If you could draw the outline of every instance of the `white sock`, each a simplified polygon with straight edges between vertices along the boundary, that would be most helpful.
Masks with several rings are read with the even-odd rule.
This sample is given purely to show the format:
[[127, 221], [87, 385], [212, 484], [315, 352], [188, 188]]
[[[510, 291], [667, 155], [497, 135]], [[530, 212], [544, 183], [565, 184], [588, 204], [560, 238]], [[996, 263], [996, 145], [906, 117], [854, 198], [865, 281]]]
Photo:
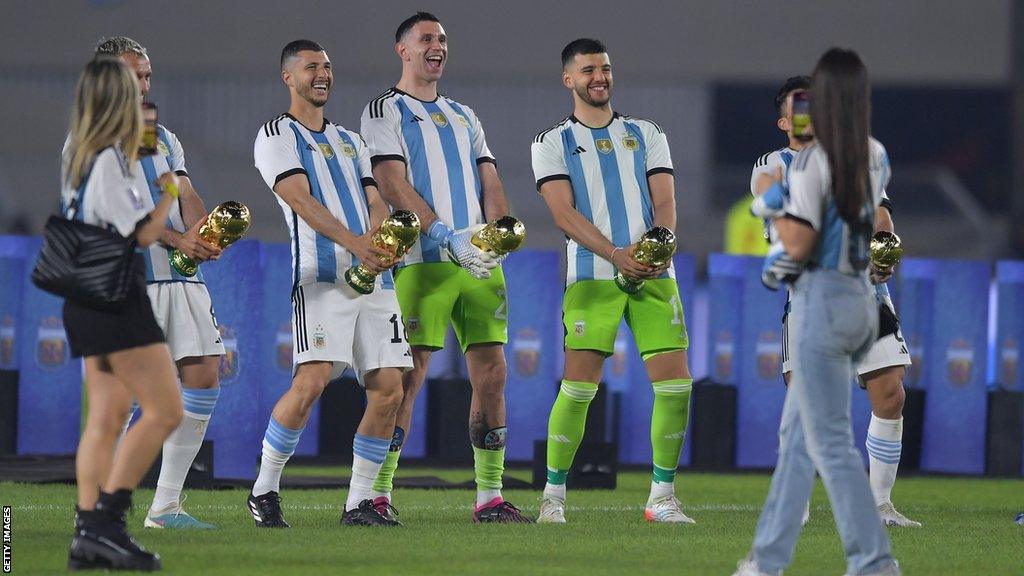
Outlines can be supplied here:
[[350, 485], [348, 496], [346, 501], [345, 510], [348, 511], [358, 507], [359, 503], [368, 499], [373, 500], [374, 496], [373, 486], [383, 462], [377, 463], [357, 455], [354, 455]]
[[479, 507], [489, 503], [496, 498], [502, 498], [501, 489], [489, 489], [477, 488], [476, 506]]
[[369, 494], [368, 498], [375, 500], [382, 497], [387, 499], [390, 504], [391, 500], [391, 492], [382, 492], [374, 490], [371, 490], [370, 494]]
[[185, 480], [193, 462], [201, 447], [207, 428], [210, 416], [186, 412], [179, 425], [164, 442], [161, 467], [155, 495], [150, 511], [157, 511], [178, 503]]
[[870, 484], [876, 505], [891, 502], [891, 491], [895, 482], [902, 449], [903, 418], [892, 420], [880, 418], [872, 414], [867, 434], [866, 446], [869, 456]]
[[546, 483], [543, 493], [543, 498], [547, 499], [550, 498], [556, 499], [564, 501], [566, 497], [566, 484], [556, 484]]
[[650, 501], [661, 497], [672, 495], [674, 494], [674, 482], [658, 482], [652, 481], [650, 495]]
[[275, 449], [264, 439], [263, 444], [261, 462], [258, 476], [252, 490], [252, 494], [255, 496], [263, 495], [269, 492], [280, 492], [280, 480], [283, 469], [290, 456]]

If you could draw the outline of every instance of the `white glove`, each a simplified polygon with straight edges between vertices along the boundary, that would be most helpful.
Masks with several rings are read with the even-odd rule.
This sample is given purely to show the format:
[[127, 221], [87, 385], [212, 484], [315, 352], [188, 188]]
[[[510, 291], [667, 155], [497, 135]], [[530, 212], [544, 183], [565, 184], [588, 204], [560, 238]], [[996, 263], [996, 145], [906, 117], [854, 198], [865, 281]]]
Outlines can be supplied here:
[[788, 199], [788, 190], [779, 182], [774, 182], [771, 187], [766, 190], [764, 194], [755, 197], [752, 202], [750, 211], [755, 216], [767, 219], [775, 218], [783, 215]]
[[804, 263], [792, 260], [786, 252], [782, 243], [778, 241], [773, 243], [765, 259], [762, 269], [762, 283], [771, 290], [778, 290], [783, 283], [794, 283], [804, 268]]
[[498, 261], [474, 245], [471, 241], [472, 236], [485, 226], [479, 224], [460, 230], [454, 231], [448, 238], [446, 249], [451, 260], [465, 269], [473, 276], [479, 279], [490, 279], [490, 270], [498, 266]]

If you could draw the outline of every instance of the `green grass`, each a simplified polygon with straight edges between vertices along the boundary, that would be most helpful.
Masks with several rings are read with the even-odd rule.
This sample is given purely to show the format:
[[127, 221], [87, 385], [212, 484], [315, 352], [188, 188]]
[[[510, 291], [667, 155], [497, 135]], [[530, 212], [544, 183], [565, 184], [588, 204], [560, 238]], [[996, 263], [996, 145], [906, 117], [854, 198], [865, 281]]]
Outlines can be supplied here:
[[[757, 517], [768, 487], [768, 475], [724, 475], [681, 473], [676, 483], [686, 511], [699, 522], [696, 526], [647, 525], [641, 513], [649, 485], [649, 475], [638, 472], [620, 473], [617, 491], [570, 491], [566, 525], [477, 526], [470, 522], [471, 490], [405, 490], [394, 493], [405, 527], [395, 530], [343, 528], [338, 525], [342, 491], [286, 490], [282, 497], [291, 531], [256, 530], [245, 507], [246, 490], [189, 492], [187, 510], [221, 527], [217, 531], [181, 532], [142, 530], [141, 525], [152, 491], [140, 489], [135, 498], [139, 508], [129, 522], [143, 544], [160, 552], [167, 574], [431, 574], [542, 575], [661, 574], [729, 575], [749, 549]], [[925, 523], [923, 529], [890, 529], [896, 555], [908, 575], [979, 574], [1024, 574], [1024, 528], [1013, 524], [1014, 513], [1024, 510], [1024, 481], [947, 478], [900, 478], [893, 498], [904, 513]], [[13, 505], [13, 565], [15, 574], [62, 573], [71, 533], [74, 486], [0, 483], [0, 504]], [[811, 523], [803, 530], [789, 575], [839, 575], [845, 571], [841, 547], [821, 484], [814, 493]], [[410, 476], [434, 475], [455, 481], [471, 479], [471, 471], [406, 468], [399, 471]], [[530, 513], [537, 513], [538, 491], [506, 491], [506, 497]], [[290, 474], [340, 473], [341, 468], [291, 468]], [[528, 479], [529, 471], [512, 471], [516, 477]]]

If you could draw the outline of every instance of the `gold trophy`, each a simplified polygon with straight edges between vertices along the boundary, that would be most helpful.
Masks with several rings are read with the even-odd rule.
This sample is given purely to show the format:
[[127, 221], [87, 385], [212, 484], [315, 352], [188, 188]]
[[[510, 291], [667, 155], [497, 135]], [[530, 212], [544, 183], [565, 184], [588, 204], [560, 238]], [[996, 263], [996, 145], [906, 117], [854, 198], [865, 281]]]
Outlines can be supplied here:
[[[670, 260], [676, 251], [675, 236], [672, 231], [663, 227], [657, 226], [650, 229], [642, 235], [638, 242], [633, 258], [641, 264], [654, 267], [660, 267]], [[620, 271], [616, 271], [614, 280], [619, 289], [628, 294], [634, 294], [640, 291], [645, 284], [645, 280], [636, 280], [625, 277]]]
[[518, 250], [524, 241], [526, 236], [525, 225], [515, 217], [506, 215], [488, 224], [472, 236], [471, 243], [482, 251], [489, 251], [499, 256]]
[[872, 237], [870, 243], [870, 260], [880, 274], [886, 275], [891, 273], [893, 268], [901, 259], [904, 251], [901, 245], [901, 239], [896, 234], [886, 231], [877, 231]]
[[[371, 239], [375, 246], [392, 254], [395, 259], [404, 255], [416, 242], [420, 234], [420, 220], [416, 214], [407, 210], [397, 210], [386, 219], [382, 223]], [[377, 275], [364, 268], [361, 264], [350, 268], [344, 274], [347, 283], [355, 290], [363, 295], [372, 293], [375, 287]], [[382, 257], [380, 262], [388, 262]]]
[[[251, 222], [251, 215], [249, 209], [244, 204], [234, 201], [228, 201], [219, 205], [212, 211], [199, 231], [199, 236], [204, 240], [223, 249], [240, 239], [247, 231]], [[198, 264], [176, 248], [169, 256], [170, 265], [178, 274], [188, 277], [195, 276], [198, 270]]]

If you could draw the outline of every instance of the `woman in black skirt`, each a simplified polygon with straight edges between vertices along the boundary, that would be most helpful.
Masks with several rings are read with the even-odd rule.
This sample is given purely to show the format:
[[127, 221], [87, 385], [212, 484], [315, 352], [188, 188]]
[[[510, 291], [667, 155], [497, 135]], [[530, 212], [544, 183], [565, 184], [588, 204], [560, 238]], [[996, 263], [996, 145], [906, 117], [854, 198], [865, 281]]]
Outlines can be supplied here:
[[[77, 452], [78, 515], [69, 557], [69, 569], [108, 568], [151, 571], [160, 569], [159, 557], [138, 546], [126, 531], [125, 516], [130, 507], [132, 491], [151, 466], [164, 440], [178, 426], [183, 410], [173, 362], [146, 295], [142, 256], [137, 255], [135, 284], [124, 307], [110, 312], [65, 301], [64, 322], [73, 357], [84, 357], [89, 412]], [[114, 57], [89, 61], [78, 81], [72, 113], [69, 142], [64, 154], [62, 201], [66, 217], [113, 230], [127, 237], [133, 235], [142, 248], [157, 240], [164, 228], [170, 206], [177, 193], [177, 177], [169, 172], [158, 179], [163, 195], [152, 211], [146, 214], [130, 173], [139, 152], [143, 128], [140, 90], [134, 73]], [[125, 413], [129, 411], [134, 396], [144, 412], [140, 419], [129, 431], [114, 455]]]

